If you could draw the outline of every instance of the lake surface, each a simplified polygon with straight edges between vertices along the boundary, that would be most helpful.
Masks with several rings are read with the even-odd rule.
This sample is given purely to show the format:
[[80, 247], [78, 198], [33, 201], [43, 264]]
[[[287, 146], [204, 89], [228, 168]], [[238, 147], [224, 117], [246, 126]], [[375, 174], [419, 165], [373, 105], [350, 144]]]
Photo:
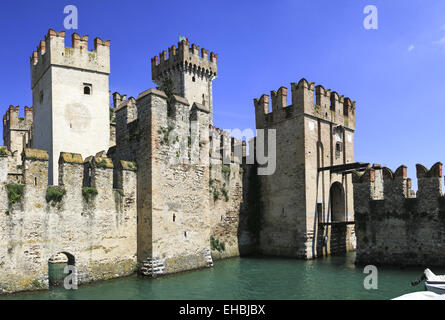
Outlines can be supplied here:
[[[422, 274], [423, 268], [406, 269], [392, 268], [378, 268], [378, 290], [368, 290], [364, 288], [363, 282], [367, 274], [363, 274], [363, 267], [354, 266], [355, 253], [349, 253], [344, 256], [331, 257], [308, 261], [289, 259], [255, 258], [253, 257], [237, 258], [216, 262], [214, 268], [167, 276], [156, 279], [151, 279], [134, 276], [80, 286], [78, 290], [67, 290], [60, 288], [31, 293], [21, 293], [0, 297], [0, 299], [142, 299], [154, 300], [159, 299], [220, 299], [225, 300], [242, 299], [391, 299], [407, 293], [425, 290], [423, 283], [413, 288], [410, 283]], [[445, 274], [445, 270], [432, 269], [437, 274]]]

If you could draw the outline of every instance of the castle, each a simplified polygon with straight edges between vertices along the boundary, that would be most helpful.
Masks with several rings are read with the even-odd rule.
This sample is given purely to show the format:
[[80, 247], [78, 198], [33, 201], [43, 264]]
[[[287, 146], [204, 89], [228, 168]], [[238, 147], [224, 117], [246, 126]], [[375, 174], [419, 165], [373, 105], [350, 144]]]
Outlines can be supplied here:
[[[307, 259], [355, 250], [353, 171], [368, 168], [368, 164], [354, 163], [355, 101], [303, 79], [291, 85], [291, 105], [287, 103], [288, 90], [284, 86], [253, 101], [258, 137], [247, 142], [234, 138], [228, 133], [213, 126], [212, 83], [217, 76], [217, 55], [184, 40], [151, 59], [152, 79], [159, 87], [142, 92], [135, 98], [122, 93], [109, 94], [110, 42], [95, 38], [93, 51], [88, 49], [88, 36], [72, 35], [72, 47], [65, 47], [65, 32], [50, 30], [31, 57], [31, 87], [33, 94], [32, 108], [25, 107], [25, 118], [19, 116], [19, 107], [9, 107], [3, 119], [4, 146], [0, 150], [0, 220], [0, 293], [44, 289], [49, 287], [51, 263], [64, 256], [68, 264], [76, 266], [80, 283], [129, 275], [136, 272], [150, 277], [213, 266], [213, 260], [253, 253]], [[274, 157], [273, 173], [260, 174], [266, 165], [260, 154]]]

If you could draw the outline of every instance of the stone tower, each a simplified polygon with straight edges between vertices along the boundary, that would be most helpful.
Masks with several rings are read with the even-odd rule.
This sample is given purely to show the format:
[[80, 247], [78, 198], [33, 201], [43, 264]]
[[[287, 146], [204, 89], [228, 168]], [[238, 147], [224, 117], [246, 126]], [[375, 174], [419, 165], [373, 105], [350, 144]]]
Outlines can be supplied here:
[[88, 36], [79, 37], [75, 32], [72, 36], [72, 48], [65, 47], [65, 31], [57, 32], [50, 29], [44, 40], [42, 40], [31, 58], [31, 86], [33, 93], [34, 123], [32, 147], [47, 150], [49, 154], [49, 184], [58, 184], [58, 159], [61, 151], [68, 151], [78, 153], [85, 158], [102, 150], [107, 150], [109, 146], [110, 134], [109, 97], [110, 49], [110, 42], [95, 38], [94, 43], [94, 50], [88, 51]]
[[160, 88], [165, 79], [171, 79], [174, 87], [174, 93], [186, 98], [190, 104], [197, 103], [206, 106], [210, 111], [210, 124], [212, 124], [213, 114], [212, 81], [217, 77], [217, 54], [216, 54], [205, 49], [201, 49], [201, 56], [199, 46], [193, 44], [190, 48], [188, 40], [183, 40], [178, 43], [178, 48], [174, 45], [168, 49], [168, 60], [166, 51], [163, 52], [151, 59], [152, 79]]
[[336, 93], [303, 79], [297, 84], [292, 82], [292, 104], [287, 106], [287, 89], [283, 87], [271, 93], [271, 111], [269, 111], [269, 95], [264, 95], [254, 101], [257, 129], [276, 129], [276, 170], [274, 174], [260, 177], [261, 187], [259, 198], [263, 222], [260, 240], [260, 251], [265, 254], [311, 259], [317, 256], [354, 249], [355, 243], [352, 224], [347, 223], [353, 220], [353, 202], [352, 177], [340, 169], [354, 162], [355, 102]]
[[5, 146], [11, 151], [13, 159], [14, 159], [12, 164], [10, 164], [10, 171], [16, 173], [20, 173], [20, 167], [22, 164], [22, 159], [21, 154], [22, 150], [30, 144], [32, 138], [33, 116], [33, 108], [29, 108], [25, 106], [25, 113], [24, 117], [19, 117], [19, 107], [10, 106], [3, 117], [3, 138]]

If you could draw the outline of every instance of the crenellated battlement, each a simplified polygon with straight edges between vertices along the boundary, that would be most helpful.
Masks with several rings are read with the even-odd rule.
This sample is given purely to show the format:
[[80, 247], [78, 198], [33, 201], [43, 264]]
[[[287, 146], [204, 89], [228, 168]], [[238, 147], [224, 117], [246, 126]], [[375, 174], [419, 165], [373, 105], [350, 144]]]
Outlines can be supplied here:
[[354, 173], [353, 179], [354, 187], [354, 204], [357, 241], [357, 249], [356, 264], [385, 264], [401, 266], [411, 265], [416, 266], [442, 266], [445, 262], [445, 255], [441, 249], [445, 243], [445, 239], [443, 231], [445, 220], [445, 199], [442, 193], [442, 163], [438, 162], [428, 170], [424, 165], [416, 164], [416, 171], [418, 190], [415, 197], [411, 187], [411, 179], [407, 178], [407, 167], [402, 165], [395, 171], [375, 165], [362, 173]]
[[221, 129], [217, 128], [210, 124], [209, 130], [210, 142], [209, 154], [211, 162], [219, 164], [221, 163], [226, 164], [237, 164], [239, 165], [245, 163], [246, 151], [246, 145], [245, 141], [231, 137], [230, 133]]
[[[0, 255], [2, 259], [0, 266], [0, 293], [11, 292], [36, 289], [36, 282], [39, 289], [48, 288], [48, 263], [54, 255], [64, 252], [73, 256], [78, 270], [80, 284], [92, 281], [108, 279], [131, 274], [135, 271], [137, 243], [137, 196], [136, 192], [137, 178], [136, 163], [122, 163], [115, 169], [110, 159], [97, 155], [84, 161], [81, 154], [62, 152], [59, 158], [59, 186], [48, 186], [48, 151], [25, 148], [22, 154], [23, 178], [22, 183], [8, 183], [4, 177], [7, 170], [8, 157], [0, 157], [0, 228], [5, 231], [0, 236]], [[113, 170], [120, 176], [118, 188], [113, 188]], [[18, 262], [23, 268], [16, 268]]]
[[89, 38], [87, 35], [81, 36], [76, 33], [72, 33], [72, 47], [65, 47], [65, 31], [57, 32], [52, 29], [50, 29], [45, 37], [45, 40], [41, 40], [37, 48], [33, 53], [30, 59], [31, 71], [31, 88], [33, 88], [37, 82], [43, 75], [50, 65], [74, 68], [88, 70], [101, 73], [110, 74], [110, 40], [104, 41], [99, 38], [94, 38], [94, 49], [89, 50], [88, 43]]
[[[135, 172], [133, 179], [136, 179], [137, 163], [130, 161], [119, 161], [116, 169], [111, 159], [100, 153], [94, 156], [90, 156], [83, 160], [81, 155], [76, 153], [61, 152], [59, 159], [59, 186], [67, 187], [71, 189], [76, 188], [80, 190], [84, 187], [92, 187], [106, 189], [111, 193], [113, 189], [113, 171], [119, 172], [123, 170]], [[23, 169], [21, 174], [23, 178], [19, 180], [25, 185], [29, 185], [32, 188], [46, 188], [48, 185], [48, 165], [49, 157], [48, 152], [44, 150], [25, 148], [21, 155]], [[8, 155], [9, 153], [6, 147], [0, 147], [7, 152], [5, 155], [0, 157], [0, 176], [3, 177], [0, 181], [5, 183], [9, 180], [5, 177], [10, 173], [8, 169], [8, 162], [12, 160]], [[119, 190], [125, 188], [125, 181], [121, 180], [121, 184], [118, 187]], [[122, 176], [122, 172], [117, 174]]]
[[24, 117], [19, 117], [20, 110], [20, 106], [14, 106], [10, 105], [3, 117], [3, 134], [4, 138], [8, 130], [30, 130], [33, 123], [33, 108], [25, 106], [24, 109]]
[[[31, 144], [33, 130], [33, 108], [25, 106], [24, 109], [24, 117], [20, 117], [20, 106], [10, 106], [3, 117], [3, 140], [5, 145], [11, 152], [10, 156], [11, 160], [8, 164], [10, 173], [21, 174], [21, 162], [22, 162], [20, 154], [23, 149]], [[20, 176], [16, 177], [20, 180]], [[13, 182], [16, 179], [12, 179]]]
[[199, 46], [193, 44], [190, 46], [186, 38], [178, 43], [178, 47], [174, 46], [170, 47], [168, 51], [168, 57], [166, 51], [161, 52], [161, 54], [151, 59], [152, 80], [157, 84], [158, 88], [163, 90], [167, 88], [169, 92], [185, 98], [191, 106], [196, 103], [205, 107], [208, 111], [209, 122], [213, 123], [213, 99], [212, 82], [217, 76], [217, 54], [204, 49], [200, 50]]
[[442, 163], [438, 162], [432, 166], [429, 170], [421, 164], [416, 164], [418, 190], [414, 198], [414, 192], [411, 190], [412, 184], [411, 178], [407, 178], [407, 167], [403, 165], [398, 168], [394, 172], [388, 168], [375, 165], [363, 172], [353, 174], [354, 194], [356, 212], [363, 214], [369, 213], [375, 210], [375, 205], [371, 203], [374, 201], [383, 201], [384, 205], [378, 207], [379, 214], [385, 214], [385, 212], [393, 212], [404, 215], [412, 212], [434, 214], [441, 211], [439, 198], [443, 198], [442, 187]]
[[356, 102], [337, 93], [320, 85], [315, 86], [314, 82], [309, 82], [303, 78], [297, 83], [291, 83], [291, 98], [292, 104], [288, 106], [287, 101], [288, 91], [286, 87], [281, 87], [276, 91], [271, 91], [271, 95], [264, 94], [258, 99], [254, 99], [255, 113], [257, 121], [257, 128], [268, 128], [272, 123], [276, 123], [303, 113], [318, 118], [343, 126], [355, 131], [355, 110]]
[[188, 40], [183, 40], [178, 43], [178, 48], [174, 45], [168, 49], [168, 57], [166, 51], [161, 52], [158, 57], [156, 56], [151, 59], [152, 77], [154, 81], [164, 77], [173, 72], [178, 71], [184, 71], [206, 77], [213, 78], [217, 76], [217, 54], [211, 52], [209, 55], [209, 51], [203, 48], [200, 50], [199, 46], [192, 44], [190, 47]]

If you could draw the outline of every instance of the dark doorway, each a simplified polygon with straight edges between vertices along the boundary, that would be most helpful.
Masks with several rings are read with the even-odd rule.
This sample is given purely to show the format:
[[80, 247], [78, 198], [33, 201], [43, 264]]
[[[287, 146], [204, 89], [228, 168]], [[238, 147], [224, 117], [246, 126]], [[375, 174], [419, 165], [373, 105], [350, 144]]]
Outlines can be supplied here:
[[330, 237], [330, 251], [331, 255], [335, 255], [344, 254], [346, 251], [346, 234], [347, 228], [346, 221], [345, 198], [345, 194], [344, 189], [341, 183], [336, 182], [331, 185], [330, 191], [330, 204], [331, 214]]
[[342, 222], [346, 221], [345, 202], [345, 197], [343, 185], [338, 182], [334, 182], [336, 183], [333, 183], [330, 189], [330, 193], [331, 215], [331, 221], [334, 222]]
[[60, 252], [50, 257], [48, 261], [48, 278], [50, 287], [56, 287], [64, 285], [64, 279], [69, 275], [65, 273], [65, 269], [68, 265], [75, 266], [75, 260], [74, 256], [69, 253], [65, 252]]

